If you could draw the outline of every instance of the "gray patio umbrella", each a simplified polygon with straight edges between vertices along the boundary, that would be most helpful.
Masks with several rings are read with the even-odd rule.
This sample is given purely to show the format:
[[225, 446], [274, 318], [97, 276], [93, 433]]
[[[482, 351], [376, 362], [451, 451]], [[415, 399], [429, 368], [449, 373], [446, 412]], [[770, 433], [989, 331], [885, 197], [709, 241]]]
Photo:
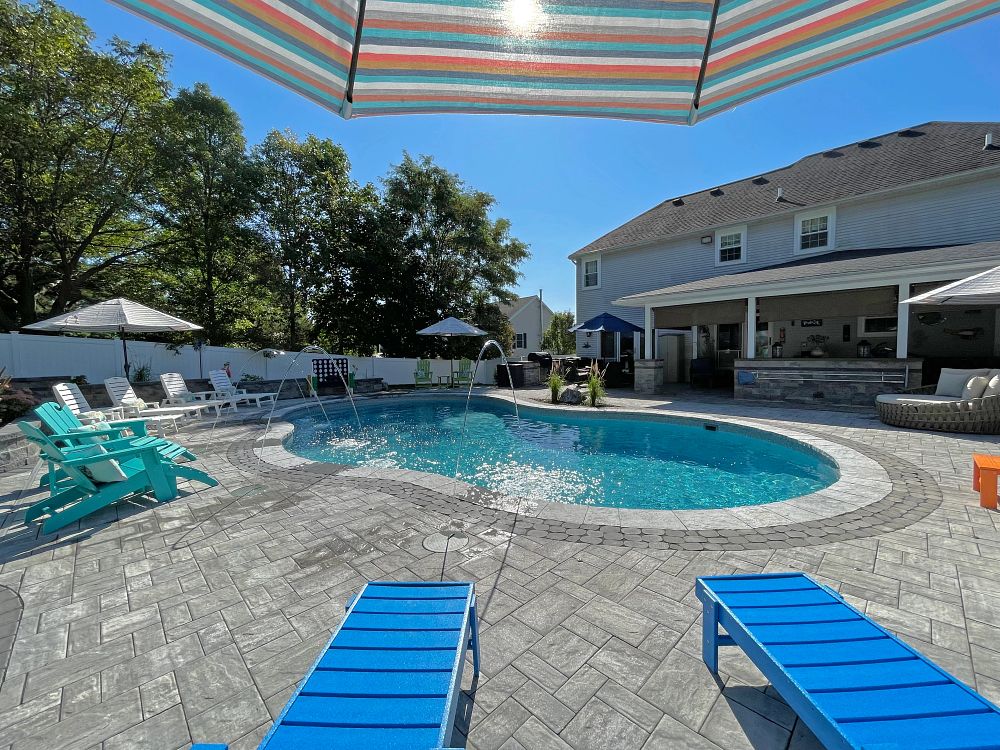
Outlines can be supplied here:
[[[417, 332], [417, 335], [448, 337], [475, 337], [488, 335], [487, 332], [473, 325], [451, 316]], [[454, 361], [452, 357], [450, 361], [451, 365], [450, 372], [454, 372]]]
[[987, 305], [1000, 304], [1000, 266], [993, 269], [953, 282], [921, 294], [902, 300], [904, 304], [942, 305]]
[[28, 330], [71, 332], [118, 333], [121, 338], [123, 350], [125, 375], [128, 377], [130, 367], [126, 342], [126, 333], [135, 333], [202, 330], [201, 326], [145, 306], [124, 298], [117, 298], [85, 307], [38, 322], [23, 327]]

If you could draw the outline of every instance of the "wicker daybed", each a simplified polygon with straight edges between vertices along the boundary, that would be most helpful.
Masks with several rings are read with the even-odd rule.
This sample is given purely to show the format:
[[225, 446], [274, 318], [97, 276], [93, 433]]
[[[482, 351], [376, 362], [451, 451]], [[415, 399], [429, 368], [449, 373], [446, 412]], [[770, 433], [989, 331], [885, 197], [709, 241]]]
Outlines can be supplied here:
[[883, 423], [906, 428], [952, 432], [983, 434], [1000, 434], [1000, 394], [965, 400], [934, 395], [936, 386], [930, 385], [896, 394], [886, 394], [876, 398], [876, 409], [879, 417]]

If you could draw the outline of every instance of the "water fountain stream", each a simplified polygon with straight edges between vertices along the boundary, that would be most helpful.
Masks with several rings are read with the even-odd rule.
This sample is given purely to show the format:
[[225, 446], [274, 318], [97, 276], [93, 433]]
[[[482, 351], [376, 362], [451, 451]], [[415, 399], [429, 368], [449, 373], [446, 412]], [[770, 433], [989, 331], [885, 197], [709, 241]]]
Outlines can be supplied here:
[[475, 385], [478, 368], [487, 349], [492, 345], [499, 352], [502, 364], [506, 367], [513, 401], [515, 417], [519, 425], [519, 415], [516, 394], [509, 364], [502, 347], [497, 341], [490, 339], [483, 344], [477, 357], [468, 391], [465, 411], [462, 425], [458, 455], [456, 456], [455, 479], [459, 478], [460, 464], [465, 444], [468, 415], [472, 392]]

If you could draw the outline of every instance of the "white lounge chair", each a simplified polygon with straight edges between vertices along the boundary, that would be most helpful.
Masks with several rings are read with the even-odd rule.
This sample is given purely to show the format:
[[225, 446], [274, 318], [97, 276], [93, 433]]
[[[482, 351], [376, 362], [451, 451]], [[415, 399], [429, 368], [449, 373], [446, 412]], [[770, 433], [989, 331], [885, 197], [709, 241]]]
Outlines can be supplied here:
[[185, 406], [199, 410], [214, 409], [216, 416], [221, 415], [221, 409], [228, 407], [236, 408], [235, 402], [228, 400], [211, 398], [215, 395], [214, 391], [191, 392], [188, 388], [184, 379], [180, 373], [165, 373], [160, 375], [160, 382], [167, 397], [161, 401], [161, 407], [178, 406]]
[[127, 416], [138, 417], [148, 422], [155, 422], [162, 433], [164, 424], [169, 424], [173, 427], [175, 432], [179, 430], [178, 423], [188, 416], [199, 411], [188, 407], [175, 407], [165, 408], [151, 407], [143, 400], [137, 396], [128, 380], [121, 377], [113, 377], [104, 380], [105, 387], [113, 403], [122, 409]]
[[119, 420], [123, 418], [123, 410], [117, 407], [96, 410], [92, 408], [76, 383], [70, 382], [56, 383], [52, 388], [55, 398], [58, 403], [72, 412], [83, 424], [111, 420]]
[[234, 386], [225, 370], [211, 370], [210, 379], [216, 394], [216, 398], [223, 398], [238, 403], [253, 401], [259, 409], [262, 401], [273, 405], [278, 395], [277, 393], [249, 393], [244, 389], [238, 389]]

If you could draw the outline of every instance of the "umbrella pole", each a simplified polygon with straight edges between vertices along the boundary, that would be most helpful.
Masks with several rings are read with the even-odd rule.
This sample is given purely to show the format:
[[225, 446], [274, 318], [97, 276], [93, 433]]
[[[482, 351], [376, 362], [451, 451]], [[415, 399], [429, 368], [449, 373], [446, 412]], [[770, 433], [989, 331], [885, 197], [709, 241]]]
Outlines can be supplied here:
[[125, 331], [123, 326], [120, 330], [120, 335], [122, 343], [124, 362], [124, 370], [126, 379], [128, 379], [130, 367], [128, 359], [128, 354], [127, 349]]

